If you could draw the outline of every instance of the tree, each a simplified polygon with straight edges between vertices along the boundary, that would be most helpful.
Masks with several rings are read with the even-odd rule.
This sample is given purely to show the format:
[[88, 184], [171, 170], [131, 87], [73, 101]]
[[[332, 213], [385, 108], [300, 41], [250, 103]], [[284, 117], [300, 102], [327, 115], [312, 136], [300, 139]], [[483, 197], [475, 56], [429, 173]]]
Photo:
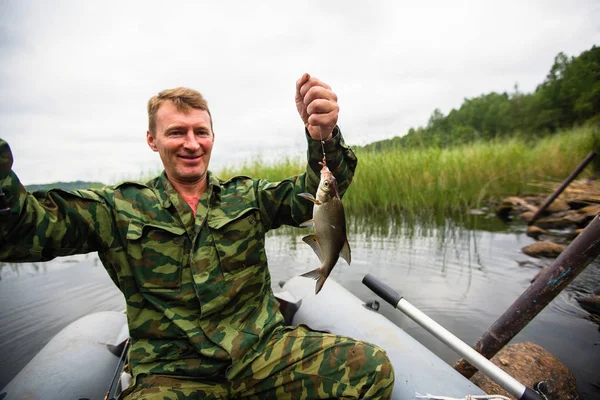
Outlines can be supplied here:
[[510, 94], [493, 92], [469, 99], [465, 98], [459, 109], [452, 109], [445, 117], [439, 108], [435, 108], [428, 121], [426, 127], [410, 128], [408, 134], [396, 140], [385, 141], [385, 147], [391, 144], [408, 147], [439, 146], [445, 147], [470, 142], [474, 140], [483, 140], [514, 135], [533, 136], [542, 135], [589, 121], [600, 123], [600, 47], [593, 46], [590, 50], [585, 51], [578, 56], [570, 58], [562, 52], [558, 53], [544, 81], [530, 94], [521, 93], [517, 83], [514, 87], [514, 92]]

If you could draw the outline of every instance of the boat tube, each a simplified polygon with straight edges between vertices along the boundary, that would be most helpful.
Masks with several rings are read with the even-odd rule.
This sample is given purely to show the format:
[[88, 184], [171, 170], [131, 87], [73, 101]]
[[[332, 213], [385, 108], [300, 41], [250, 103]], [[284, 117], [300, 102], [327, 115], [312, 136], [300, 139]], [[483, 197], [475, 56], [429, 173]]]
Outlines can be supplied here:
[[[482, 391], [441, 359], [377, 311], [365, 306], [361, 300], [329, 277], [318, 296], [314, 294], [314, 279], [295, 277], [283, 284], [282, 292], [277, 294], [287, 323], [294, 325], [304, 324], [314, 329], [323, 330], [376, 344], [385, 349], [394, 366], [396, 379], [393, 395], [393, 400], [415, 399], [418, 394], [464, 398], [468, 395], [486, 395]], [[0, 400], [25, 399], [37, 400], [72, 399], [104, 399], [119, 364], [119, 358], [128, 335], [126, 315], [118, 312], [97, 312], [83, 317], [64, 328], [38, 353], [0, 393]]]
[[58, 333], [42, 349], [8, 384], [0, 393], [0, 400], [25, 399], [30, 400], [103, 399], [106, 393], [119, 361], [119, 346], [128, 338], [126, 314], [114, 311], [106, 311], [89, 314], [73, 322]]

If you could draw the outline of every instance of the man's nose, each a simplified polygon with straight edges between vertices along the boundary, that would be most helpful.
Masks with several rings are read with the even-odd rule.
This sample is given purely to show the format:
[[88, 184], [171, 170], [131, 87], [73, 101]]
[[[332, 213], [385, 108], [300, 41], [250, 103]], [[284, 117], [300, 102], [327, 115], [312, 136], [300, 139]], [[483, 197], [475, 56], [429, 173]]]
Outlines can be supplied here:
[[185, 139], [184, 146], [186, 149], [194, 151], [198, 149], [200, 146], [197, 140], [193, 130], [190, 129], [187, 133]]

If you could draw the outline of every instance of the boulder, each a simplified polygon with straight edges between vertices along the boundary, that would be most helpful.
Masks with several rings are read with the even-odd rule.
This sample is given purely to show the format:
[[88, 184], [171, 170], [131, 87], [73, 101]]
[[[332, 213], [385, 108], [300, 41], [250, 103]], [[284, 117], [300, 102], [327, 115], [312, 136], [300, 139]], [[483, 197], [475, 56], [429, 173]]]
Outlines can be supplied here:
[[531, 211], [524, 211], [526, 212], [522, 212], [519, 217], [524, 222], [528, 224], [532, 219], [535, 213]]
[[500, 219], [505, 220], [509, 219], [510, 213], [511, 213], [513, 209], [513, 205], [512, 204], [504, 203], [504, 202], [495, 207], [495, 213]]
[[563, 218], [565, 221], [569, 221], [573, 223], [574, 225], [579, 226], [583, 226], [587, 225], [587, 221], [592, 218], [588, 218], [585, 214], [577, 212], [578, 211], [573, 211], [568, 215]]
[[522, 252], [532, 257], [542, 257], [555, 258], [563, 252], [566, 246], [558, 244], [553, 242], [547, 241], [541, 241], [529, 245], [522, 248]]
[[600, 204], [597, 204], [593, 205], [587, 206], [575, 211], [578, 215], [583, 216], [583, 219], [586, 225], [590, 221], [597, 215], [600, 214]]
[[578, 212], [583, 213], [584, 213], [593, 217], [594, 216], [600, 213], [600, 204], [593, 204], [582, 208], [578, 210]]
[[594, 217], [600, 213], [600, 205], [592, 205], [576, 210], [572, 210], [568, 212], [562, 216], [562, 220], [566, 223], [570, 222], [579, 227], [585, 227]]
[[573, 231], [569, 231], [564, 234], [564, 236], [567, 240], [572, 241], [583, 231], [583, 228], [580, 228]]
[[510, 213], [514, 210], [530, 211], [535, 212], [537, 211], [537, 207], [529, 204], [528, 202], [521, 198], [515, 196], [511, 196], [504, 199], [496, 208], [495, 212], [497, 216], [503, 219], [507, 219]]
[[539, 227], [535, 225], [530, 225], [532, 226], [528, 226], [526, 234], [531, 237], [532, 237], [538, 240], [541, 235], [548, 234], [548, 231]]
[[[544, 381], [546, 386], [546, 395], [548, 400], [576, 400], [580, 398], [577, 391], [575, 378], [569, 369], [550, 353], [542, 347], [530, 342], [521, 342], [523, 343], [509, 344], [502, 349], [490, 360], [496, 365], [520, 382], [530, 388], [539, 382]], [[515, 399], [496, 383], [478, 371], [470, 380], [488, 394], [499, 394]]]
[[545, 229], [558, 229], [575, 228], [579, 223], [580, 218], [576, 215], [576, 211], [571, 211], [569, 212], [561, 212], [545, 217], [537, 219], [535, 223], [538, 226]]
[[571, 199], [572, 200], [568, 200], [568, 205], [569, 203], [570, 208], [574, 210], [583, 208], [589, 205], [590, 205], [590, 203], [586, 201], [579, 200], [575, 200]]
[[569, 204], [565, 201], [560, 199], [555, 199], [545, 210], [545, 212], [552, 213], [569, 210], [570, 208]]
[[591, 296], [581, 297], [576, 299], [580, 306], [585, 310], [591, 314], [598, 315], [600, 316], [600, 295], [589, 295]]

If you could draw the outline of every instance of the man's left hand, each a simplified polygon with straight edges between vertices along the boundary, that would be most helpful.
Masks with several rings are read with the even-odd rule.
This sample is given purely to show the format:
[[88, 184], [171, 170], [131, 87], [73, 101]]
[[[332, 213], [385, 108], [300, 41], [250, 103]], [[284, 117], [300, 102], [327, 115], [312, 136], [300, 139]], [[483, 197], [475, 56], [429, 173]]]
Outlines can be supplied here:
[[316, 140], [329, 140], [337, 123], [339, 111], [339, 106], [337, 102], [337, 95], [331, 91], [331, 87], [318, 79], [306, 73], [296, 82], [296, 93], [295, 100], [298, 111], [311, 137]]

